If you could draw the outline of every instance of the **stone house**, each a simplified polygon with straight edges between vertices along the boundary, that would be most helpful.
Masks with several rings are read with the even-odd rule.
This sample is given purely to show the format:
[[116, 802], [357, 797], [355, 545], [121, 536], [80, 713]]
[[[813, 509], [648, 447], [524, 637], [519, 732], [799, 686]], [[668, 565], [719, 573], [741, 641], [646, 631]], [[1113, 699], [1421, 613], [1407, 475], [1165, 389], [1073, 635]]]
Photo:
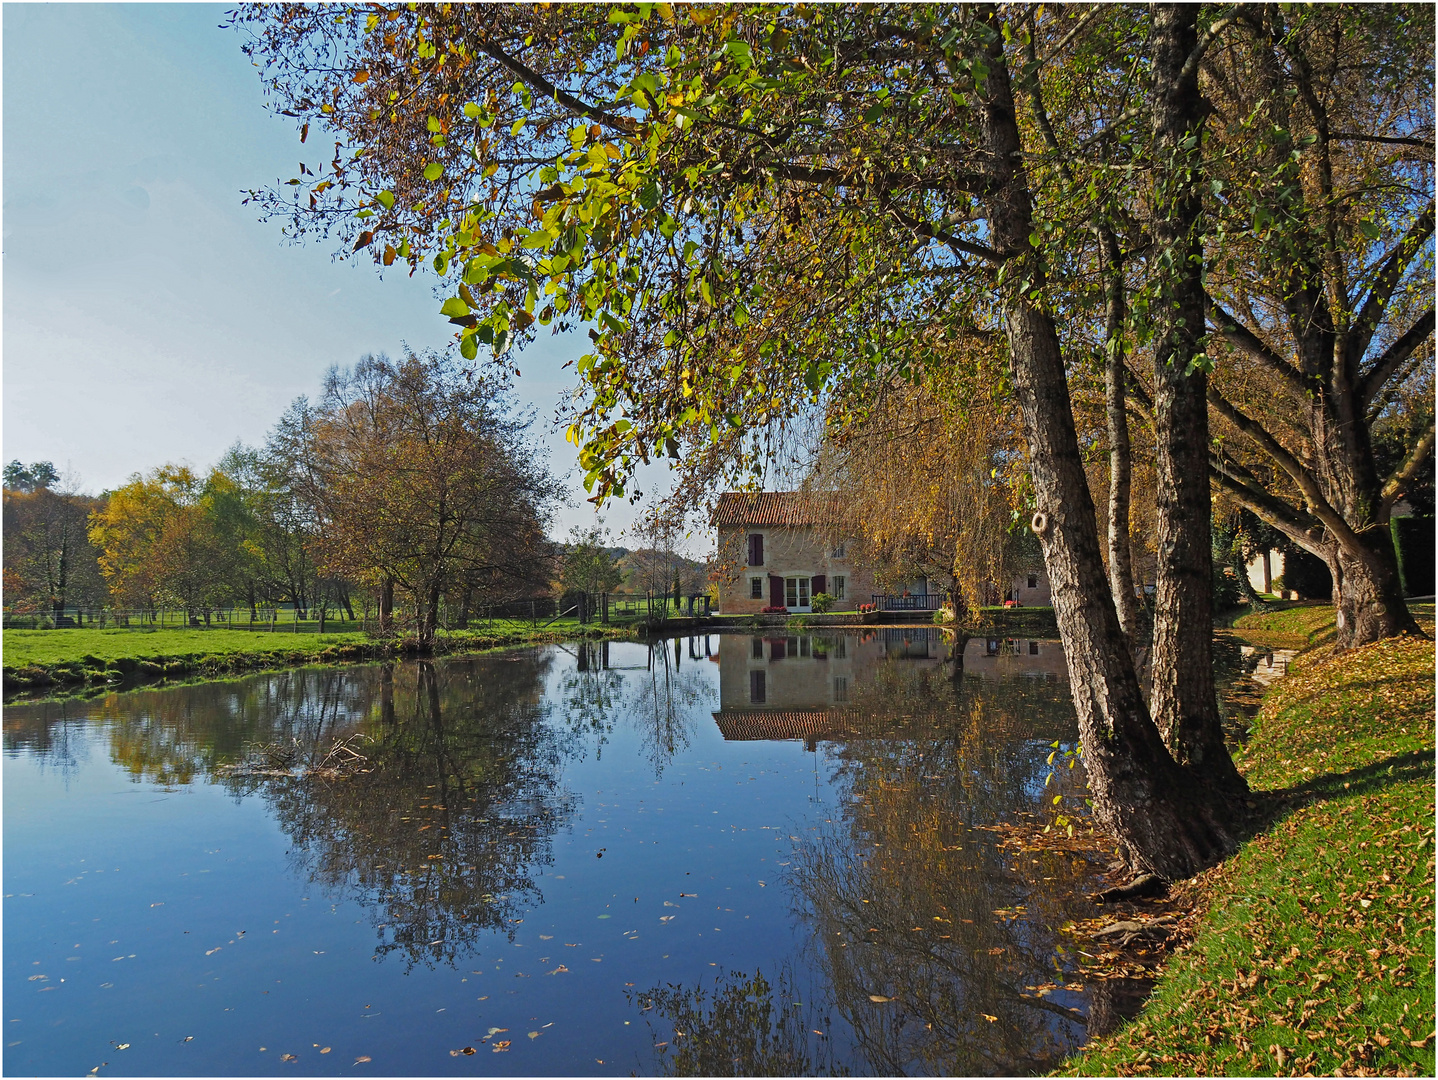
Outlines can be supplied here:
[[846, 541], [834, 539], [822, 524], [823, 504], [798, 492], [759, 492], [755, 493], [724, 493], [719, 497], [711, 519], [718, 532], [718, 570], [719, 611], [726, 613], [758, 613], [767, 607], [783, 608], [791, 612], [811, 612], [813, 598], [823, 592], [833, 598], [832, 611], [851, 611], [870, 600], [876, 591], [872, 572], [849, 561]]
[[[935, 611], [947, 600], [947, 584], [922, 578], [888, 589], [878, 587], [871, 569], [851, 561], [846, 541], [834, 539], [834, 529], [825, 527], [824, 519], [838, 519], [838, 513], [826, 513], [826, 501], [800, 492], [730, 493], [720, 495], [711, 519], [718, 532], [717, 580], [719, 611], [729, 614], [751, 614], [782, 607], [789, 612], [811, 612], [813, 597], [824, 592], [833, 598], [832, 611], [855, 611], [860, 604], [876, 603], [885, 610]], [[1049, 581], [1042, 567], [1015, 575], [1005, 586], [990, 585], [986, 603], [1001, 604], [1010, 601], [1026, 606], [1049, 606], [1052, 602]]]

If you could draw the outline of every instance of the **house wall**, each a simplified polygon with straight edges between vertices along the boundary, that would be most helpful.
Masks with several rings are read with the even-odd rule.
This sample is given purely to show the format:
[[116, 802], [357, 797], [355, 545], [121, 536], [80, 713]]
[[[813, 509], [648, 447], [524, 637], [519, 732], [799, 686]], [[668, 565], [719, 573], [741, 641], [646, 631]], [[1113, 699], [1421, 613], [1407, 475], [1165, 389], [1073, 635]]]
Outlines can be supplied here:
[[1052, 596], [1050, 584], [1046, 573], [1041, 570], [1033, 574], [1025, 574], [1015, 575], [1011, 583], [1011, 596], [1024, 606], [1052, 606]]
[[[837, 557], [827, 546], [820, 530], [810, 527], [755, 527], [721, 526], [718, 530], [719, 562], [725, 569], [719, 583], [719, 611], [728, 614], [758, 613], [771, 603], [770, 575], [781, 576], [825, 577], [824, 591], [833, 594], [832, 581], [835, 576], [845, 577], [845, 597], [835, 602], [831, 611], [853, 611], [861, 603], [868, 603], [876, 589], [871, 571], [853, 564], [846, 555]], [[752, 532], [764, 536], [764, 563], [759, 566], [747, 566], [748, 537]], [[751, 579], [755, 577], [763, 578], [762, 598], [751, 598]]]

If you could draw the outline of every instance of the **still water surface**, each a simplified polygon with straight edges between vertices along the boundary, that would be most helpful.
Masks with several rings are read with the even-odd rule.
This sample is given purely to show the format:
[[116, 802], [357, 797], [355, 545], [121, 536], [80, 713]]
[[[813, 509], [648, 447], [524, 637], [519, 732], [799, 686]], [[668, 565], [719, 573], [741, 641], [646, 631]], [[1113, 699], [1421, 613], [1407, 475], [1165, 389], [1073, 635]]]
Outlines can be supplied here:
[[[1058, 642], [971, 639], [958, 653], [935, 628], [841, 635], [709, 636], [642, 644], [575, 644], [465, 660], [287, 671], [232, 682], [126, 692], [87, 702], [14, 704], [4, 714], [4, 1070], [7, 1075], [274, 1075], [980, 1074], [1039, 1071], [1082, 1042], [1093, 1003], [1074, 978], [1074, 942], [1059, 928], [1094, 911], [1081, 897], [1092, 868], [1076, 855], [1007, 849], [995, 827], [1082, 813], [1081, 767], [1049, 778], [1051, 746], [1077, 737]], [[346, 775], [317, 767], [339, 738], [367, 759]]]

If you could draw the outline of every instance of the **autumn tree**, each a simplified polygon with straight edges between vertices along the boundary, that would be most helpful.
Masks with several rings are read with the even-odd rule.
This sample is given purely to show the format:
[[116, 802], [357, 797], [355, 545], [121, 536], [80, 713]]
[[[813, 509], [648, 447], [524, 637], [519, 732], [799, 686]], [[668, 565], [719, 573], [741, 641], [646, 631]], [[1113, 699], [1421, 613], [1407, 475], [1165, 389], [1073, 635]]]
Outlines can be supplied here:
[[[1434, 431], [1431, 384], [1433, 329], [1433, 9], [1425, 4], [1375, 7], [1245, 8], [1230, 47], [1212, 53], [1205, 66], [1213, 117], [1217, 232], [1224, 238], [1208, 273], [1205, 301], [1212, 352], [1219, 360], [1208, 394], [1219, 439], [1211, 450], [1211, 476], [1226, 495], [1328, 565], [1332, 573], [1340, 649], [1417, 629], [1404, 601], [1388, 527], [1392, 507], [1415, 483], [1432, 456]], [[1396, 452], [1377, 452], [1374, 428], [1399, 429]], [[1404, 391], [1408, 385], [1429, 387], [1415, 398]]]
[[97, 501], [81, 495], [54, 491], [50, 485], [59, 478], [40, 473], [40, 482], [36, 482], [37, 466], [31, 466], [26, 476], [16, 478], [7, 465], [4, 495], [4, 557], [6, 605], [13, 611], [50, 612], [54, 621], [62, 618], [67, 604], [97, 605], [103, 602], [105, 591], [100, 577], [96, 551], [87, 535], [87, 519]]
[[215, 500], [231, 483], [219, 472], [203, 480], [186, 466], [164, 465], [144, 475], [137, 474], [105, 498], [102, 506], [90, 515], [89, 538], [99, 551], [99, 566], [116, 605], [153, 610], [165, 604], [183, 607], [188, 613], [205, 612], [229, 602], [237, 593], [236, 569], [240, 559], [233, 534], [227, 534], [215, 516]]
[[[295, 179], [291, 209], [279, 193], [256, 193], [271, 213], [288, 212], [295, 233], [335, 233], [382, 264], [429, 262], [454, 288], [442, 311], [458, 325], [465, 356], [486, 344], [500, 356], [540, 325], [590, 324], [595, 348], [577, 364], [587, 392], [572, 432], [597, 497], [620, 495], [637, 463], [720, 445], [749, 460], [763, 451], [748, 434], [845, 386], [922, 373], [936, 354], [932, 339], [985, 333], [1001, 344], [1022, 420], [1036, 531], [1049, 569], [1097, 808], [1139, 870], [1182, 877], [1232, 850], [1235, 804], [1214, 791], [1236, 776], [1216, 734], [1210, 676], [1202, 663], [1168, 665], [1177, 692], [1160, 708], [1165, 743], [1142, 697], [1108, 580], [1067, 381], [1079, 358], [1064, 305], [1077, 256], [1070, 230], [1056, 229], [1039, 194], [1052, 149], [1020, 117], [1018, 99], [1037, 66], [1063, 63], [1067, 47], [1102, 25], [1101, 12], [1059, 10], [1043, 25], [1045, 53], [1028, 65], [1029, 19], [987, 5], [668, 9], [624, 8], [251, 9], [240, 20], [257, 28], [252, 47], [283, 110], [333, 129], [345, 146], [321, 177]], [[1143, 93], [1087, 146], [1141, 139], [1142, 153], [1122, 167], [1146, 169], [1154, 206], [1181, 211], [1167, 235], [1154, 229], [1153, 409], [1167, 536], [1201, 562], [1209, 555], [1206, 491], [1194, 491], [1190, 456], [1207, 448], [1201, 328], [1190, 318], [1200, 233], [1194, 193], [1202, 183], [1195, 69], [1233, 21], [1228, 14], [1198, 31], [1190, 14], [1167, 6], [1142, 19], [1118, 63]], [[1203, 605], [1181, 595], [1192, 567], [1173, 558], [1159, 565], [1169, 580], [1173, 642], [1210, 632]]]
[[318, 403], [298, 402], [281, 423], [273, 440], [297, 466], [294, 488], [316, 516], [316, 558], [323, 571], [367, 582], [385, 594], [402, 587], [413, 599], [419, 643], [426, 648], [434, 639], [442, 593], [466, 574], [489, 573], [519, 580], [550, 556], [543, 529], [557, 490], [525, 436], [526, 422], [513, 416], [503, 384], [495, 377], [478, 375], [441, 356], [408, 354], [398, 361], [369, 355], [348, 369], [332, 369]]
[[607, 530], [598, 524], [586, 529], [576, 526], [571, 531], [569, 542], [562, 556], [560, 582], [565, 591], [578, 591], [590, 599], [614, 590], [623, 582], [623, 573], [608, 542]]

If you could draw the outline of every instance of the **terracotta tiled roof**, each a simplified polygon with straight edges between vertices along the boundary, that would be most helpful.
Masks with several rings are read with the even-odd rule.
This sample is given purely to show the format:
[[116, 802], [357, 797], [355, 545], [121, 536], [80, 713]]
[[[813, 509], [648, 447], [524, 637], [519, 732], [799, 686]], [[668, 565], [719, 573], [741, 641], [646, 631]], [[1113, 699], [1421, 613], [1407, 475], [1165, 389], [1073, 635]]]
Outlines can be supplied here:
[[728, 492], [720, 495], [712, 515], [712, 524], [716, 526], [801, 526], [818, 524], [820, 520], [833, 516], [824, 512], [823, 497], [815, 497], [802, 492]]
[[716, 723], [726, 741], [799, 739], [815, 737], [825, 738], [852, 734], [855, 717], [846, 710], [724, 710], [713, 713]]

